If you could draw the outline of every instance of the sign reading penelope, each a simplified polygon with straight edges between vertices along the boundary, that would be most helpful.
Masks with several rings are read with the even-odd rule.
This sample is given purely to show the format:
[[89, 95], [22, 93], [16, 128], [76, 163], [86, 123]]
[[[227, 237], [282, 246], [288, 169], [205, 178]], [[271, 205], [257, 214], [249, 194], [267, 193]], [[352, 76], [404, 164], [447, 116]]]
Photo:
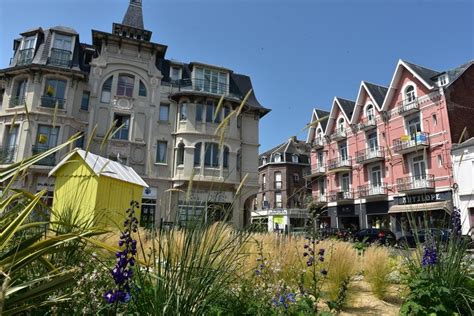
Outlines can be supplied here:
[[452, 194], [450, 190], [446, 192], [430, 193], [426, 193], [414, 195], [410, 195], [402, 197], [394, 197], [394, 204], [401, 205], [410, 204], [414, 204], [432, 202], [450, 200], [452, 199]]

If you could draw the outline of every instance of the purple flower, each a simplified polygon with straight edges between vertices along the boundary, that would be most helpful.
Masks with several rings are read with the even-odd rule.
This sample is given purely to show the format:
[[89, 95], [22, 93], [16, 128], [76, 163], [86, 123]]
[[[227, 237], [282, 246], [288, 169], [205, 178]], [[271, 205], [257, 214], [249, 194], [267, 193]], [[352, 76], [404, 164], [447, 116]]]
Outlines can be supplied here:
[[461, 216], [460, 212], [458, 208], [454, 208], [454, 209], [451, 215], [452, 229], [453, 236], [460, 237], [462, 233], [462, 229]]
[[437, 253], [434, 244], [431, 242], [427, 242], [427, 243], [424, 247], [423, 255], [422, 260], [422, 265], [423, 267], [427, 267], [435, 265], [437, 262]]
[[319, 250], [318, 255], [323, 256], [324, 256], [325, 250], [326, 249], [322, 248], [320, 249]]
[[305, 252], [304, 251], [303, 256], [307, 257], [305, 256], [308, 256], [308, 254], [309, 253]]
[[310, 246], [306, 244], [305, 244], [304, 247], [304, 249], [306, 249]]
[[319, 261], [324, 262], [324, 258], [325, 257], [321, 256], [319, 257]]
[[329, 272], [325, 269], [323, 269], [320, 271], [322, 275], [326, 276], [328, 273]]

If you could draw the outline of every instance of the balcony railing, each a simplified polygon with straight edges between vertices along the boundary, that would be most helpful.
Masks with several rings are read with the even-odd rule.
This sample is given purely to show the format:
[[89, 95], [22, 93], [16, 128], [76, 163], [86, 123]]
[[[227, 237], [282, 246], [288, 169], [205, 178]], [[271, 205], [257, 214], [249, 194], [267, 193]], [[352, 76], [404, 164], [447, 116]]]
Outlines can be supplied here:
[[[35, 163], [38, 165], [50, 166], [54, 166], [56, 163], [56, 158], [55, 154], [52, 154]], [[38, 144], [32, 147], [32, 154], [34, 155], [42, 153], [54, 147], [50, 146]]]
[[352, 190], [347, 190], [345, 191], [341, 190], [338, 190], [334, 191], [330, 191], [328, 195], [328, 198], [329, 202], [336, 202], [343, 201], [352, 200], [354, 199], [354, 195]]
[[327, 203], [328, 200], [327, 195], [323, 194], [319, 194], [315, 196], [313, 196], [313, 200], [312, 201], [317, 204], [323, 204]]
[[397, 180], [397, 191], [401, 192], [420, 191], [431, 190], [435, 188], [434, 176], [430, 174], [425, 175], [414, 176], [399, 178]]
[[49, 96], [42, 96], [41, 99], [41, 106], [44, 107], [51, 108], [55, 108], [57, 103], [58, 108], [60, 109], [64, 109], [64, 105], [66, 100], [62, 98], [55, 97]]
[[193, 78], [195, 79], [183, 79], [172, 81], [172, 87], [178, 89], [178, 91], [194, 91], [227, 96], [239, 98], [241, 97], [241, 95], [230, 92], [228, 84], [220, 83], [204, 79], [199, 79]]
[[316, 137], [312, 142], [311, 144], [312, 148], [317, 149], [323, 148], [324, 146], [324, 138], [320, 137]]
[[16, 97], [11, 97], [9, 102], [9, 106], [11, 107], [22, 106], [25, 104], [25, 96], [14, 96]]
[[358, 186], [359, 197], [362, 198], [374, 197], [376, 196], [387, 195], [387, 184], [385, 183], [381, 183], [377, 185], [368, 185]]
[[374, 148], [370, 148], [356, 152], [356, 162], [362, 164], [369, 163], [374, 161], [383, 160], [385, 156], [384, 149], [384, 147], [376, 147]]
[[398, 103], [398, 111], [400, 115], [408, 115], [412, 113], [419, 111], [419, 105], [418, 98], [414, 98], [413, 100], [404, 100]]
[[358, 125], [360, 131], [361, 130], [368, 130], [372, 129], [376, 127], [376, 121], [375, 117], [369, 118], [365, 117], [365, 119], [364, 117]]
[[324, 174], [326, 171], [326, 166], [322, 164], [318, 164], [311, 167], [311, 176], [316, 176]]
[[393, 142], [394, 151], [398, 153], [406, 153], [415, 151], [419, 149], [422, 149], [429, 146], [429, 134], [424, 132], [417, 132], [416, 134], [408, 135], [403, 136], [397, 139], [394, 139]]
[[71, 59], [72, 55], [71, 51], [55, 48], [51, 48], [51, 52], [50, 56], [47, 61], [48, 64], [51, 65], [62, 67], [71, 67], [72, 60]]
[[343, 159], [340, 157], [329, 160], [328, 159], [328, 163], [327, 167], [329, 170], [339, 168], [351, 168], [352, 166], [352, 160], [350, 156], [349, 156], [345, 158], [347, 159]]
[[23, 65], [29, 64], [32, 62], [34, 55], [34, 48], [29, 48], [31, 49], [24, 49], [19, 51], [19, 55], [17, 63], [18, 66]]
[[346, 131], [345, 130], [341, 130], [337, 129], [330, 137], [332, 141], [337, 141], [341, 140], [346, 139], [347, 135]]
[[8, 164], [14, 162], [15, 158], [15, 155], [17, 148], [16, 146], [4, 146], [0, 147], [0, 163], [3, 164]]

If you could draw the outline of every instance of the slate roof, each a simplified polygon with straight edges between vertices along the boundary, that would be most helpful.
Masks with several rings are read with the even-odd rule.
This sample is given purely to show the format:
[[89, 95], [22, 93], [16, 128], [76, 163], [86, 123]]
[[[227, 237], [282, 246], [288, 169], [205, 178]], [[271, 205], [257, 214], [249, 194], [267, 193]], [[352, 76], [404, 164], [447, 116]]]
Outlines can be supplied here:
[[388, 88], [374, 84], [364, 81], [365, 85], [375, 100], [374, 101], [381, 107], [383, 103], [386, 95], [388, 91]]
[[467, 70], [470, 66], [474, 64], [474, 60], [472, 60], [459, 66], [453, 69], [446, 71], [447, 76], [448, 74], [449, 81], [448, 86], [450, 85], [463, 74], [465, 70]]
[[84, 161], [90, 168], [96, 176], [103, 176], [112, 178], [145, 187], [148, 187], [147, 183], [130, 167], [92, 153], [77, 148], [69, 154], [50, 171], [49, 176], [54, 175], [58, 169], [66, 163], [73, 155], [77, 153]]
[[433, 84], [437, 83], [433, 80], [433, 77], [435, 77], [440, 74], [440, 72], [427, 68], [417, 65], [406, 61], [402, 61], [405, 63], [422, 78], [429, 84], [435, 85]]
[[287, 153], [291, 154], [308, 155], [309, 157], [309, 147], [307, 143], [305, 141], [301, 140], [297, 140], [296, 137], [291, 137], [289, 140], [283, 143], [278, 145], [267, 151], [259, 155], [259, 157], [264, 157], [262, 156], [270, 157], [272, 154], [277, 153], [283, 154]]
[[323, 110], [317, 109], [315, 109], [317, 115], [319, 119], [324, 118], [322, 117], [327, 117], [326, 119], [319, 121], [324, 132], [326, 129], [326, 128], [328, 121], [330, 113], [331, 112]]
[[141, 0], [131, 0], [126, 13], [121, 24], [133, 27], [139, 29], [144, 29], [144, 26], [142, 10]]
[[337, 98], [337, 99], [342, 109], [346, 115], [349, 120], [351, 120], [352, 116], [355, 106], [355, 102], [350, 100], [345, 99], [338, 97]]

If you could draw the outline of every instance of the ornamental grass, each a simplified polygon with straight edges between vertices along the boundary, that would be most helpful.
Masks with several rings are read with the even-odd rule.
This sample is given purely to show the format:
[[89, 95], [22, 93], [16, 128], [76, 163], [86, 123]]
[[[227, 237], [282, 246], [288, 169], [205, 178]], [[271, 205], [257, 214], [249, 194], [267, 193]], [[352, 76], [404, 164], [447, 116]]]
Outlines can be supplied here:
[[365, 251], [363, 259], [363, 269], [365, 280], [369, 283], [372, 290], [376, 297], [383, 300], [386, 296], [390, 284], [388, 277], [392, 270], [392, 264], [389, 251], [386, 247], [375, 246], [371, 246]]

